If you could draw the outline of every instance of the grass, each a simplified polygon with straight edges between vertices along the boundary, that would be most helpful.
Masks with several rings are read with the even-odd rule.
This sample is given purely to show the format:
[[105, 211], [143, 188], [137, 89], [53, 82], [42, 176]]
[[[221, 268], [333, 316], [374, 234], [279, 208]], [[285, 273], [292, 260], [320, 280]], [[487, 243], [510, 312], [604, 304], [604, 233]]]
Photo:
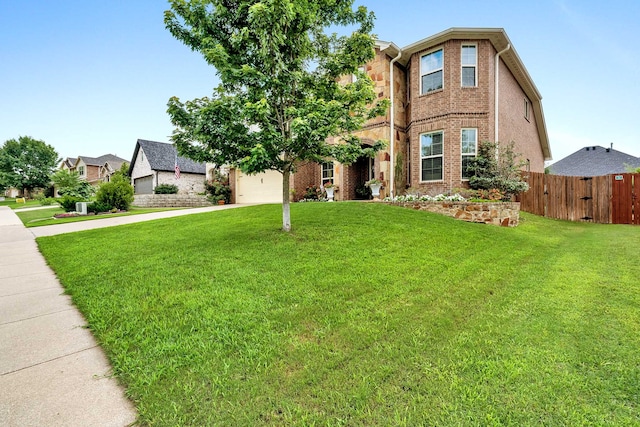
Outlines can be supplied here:
[[16, 203], [15, 198], [5, 198], [5, 200], [0, 202], [0, 206], [7, 206], [13, 209], [20, 209], [24, 208], [37, 207], [41, 206], [40, 201], [33, 199], [31, 200], [27, 199], [25, 203]]
[[49, 225], [53, 225], [73, 222], [88, 221], [118, 216], [125, 216], [179, 209], [183, 208], [141, 208], [131, 207], [127, 212], [119, 213], [81, 216], [58, 218], [54, 218], [54, 215], [64, 213], [64, 208], [54, 208], [30, 211], [16, 212], [16, 214], [26, 227], [35, 227]]
[[192, 425], [467, 426], [640, 425], [640, 376], [640, 227], [561, 222], [523, 214], [521, 226], [510, 229], [460, 222], [435, 214], [370, 203], [318, 203], [292, 205], [293, 233], [280, 232], [280, 207], [272, 204], [37, 239], [43, 253], [82, 312], [138, 410], [141, 424], [159, 426]]

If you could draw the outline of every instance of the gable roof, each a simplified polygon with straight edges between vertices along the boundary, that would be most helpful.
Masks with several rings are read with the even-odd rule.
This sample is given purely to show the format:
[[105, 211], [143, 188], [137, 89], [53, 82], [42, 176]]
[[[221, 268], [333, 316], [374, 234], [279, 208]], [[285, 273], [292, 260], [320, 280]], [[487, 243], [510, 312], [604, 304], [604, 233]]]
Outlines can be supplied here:
[[551, 160], [552, 156], [541, 102], [542, 97], [503, 28], [465, 28], [453, 27], [401, 48], [391, 42], [377, 41], [377, 46], [393, 58], [400, 54], [399, 63], [406, 67], [413, 54], [445, 42], [449, 40], [489, 40], [497, 52], [502, 52], [500, 58], [512, 74], [531, 102], [541, 141], [541, 147], [545, 160]]
[[172, 144], [138, 139], [136, 145], [130, 166], [129, 173], [133, 170], [134, 163], [138, 155], [139, 150], [142, 149], [145, 156], [150, 164], [152, 170], [161, 171], [167, 171], [174, 172], [176, 157], [181, 173], [206, 174], [206, 164], [202, 162], [196, 162], [188, 158], [177, 155], [176, 147]]
[[607, 148], [600, 146], [589, 146], [581, 149], [549, 166], [550, 173], [557, 175], [580, 176], [599, 176], [620, 173], [625, 173], [629, 167], [640, 167], [640, 158], [629, 155], [611, 148]]
[[78, 160], [82, 160], [87, 166], [102, 166], [107, 162], [112, 165], [116, 164], [120, 165], [124, 162], [128, 161], [117, 156], [110, 154], [106, 154], [98, 157], [78, 156], [77, 160], [74, 163], [74, 165], [77, 164]]

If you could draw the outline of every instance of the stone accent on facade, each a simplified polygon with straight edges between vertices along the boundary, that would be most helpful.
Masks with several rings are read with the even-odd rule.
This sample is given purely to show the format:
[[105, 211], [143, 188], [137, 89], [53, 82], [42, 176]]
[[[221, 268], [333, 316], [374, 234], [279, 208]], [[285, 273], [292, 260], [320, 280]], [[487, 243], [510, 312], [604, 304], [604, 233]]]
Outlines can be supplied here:
[[498, 202], [494, 203], [472, 202], [441, 202], [416, 201], [412, 202], [387, 202], [387, 203], [413, 209], [432, 212], [444, 215], [468, 222], [482, 223], [507, 227], [514, 227], [518, 225], [519, 221], [520, 203], [516, 202]]
[[133, 205], [139, 207], [152, 208], [175, 207], [200, 207], [211, 206], [211, 202], [209, 202], [206, 196], [198, 195], [168, 194], [139, 194], [134, 196], [134, 200]]

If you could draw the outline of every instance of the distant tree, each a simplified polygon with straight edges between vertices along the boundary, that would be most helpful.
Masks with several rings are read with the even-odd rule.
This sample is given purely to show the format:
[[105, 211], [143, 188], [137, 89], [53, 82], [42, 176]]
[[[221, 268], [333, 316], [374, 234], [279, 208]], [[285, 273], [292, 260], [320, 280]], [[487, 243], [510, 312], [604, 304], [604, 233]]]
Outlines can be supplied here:
[[[240, 0], [232, 2], [224, 0], [196, 1], [170, 0], [171, 10], [165, 12], [165, 24], [173, 36], [204, 56], [205, 60], [216, 69], [221, 83], [210, 98], [206, 97], [183, 103], [175, 96], [168, 101], [168, 113], [175, 128], [172, 138], [180, 154], [199, 161], [234, 165], [249, 174], [273, 170], [283, 174], [283, 230], [290, 231], [289, 176], [301, 165], [308, 162], [320, 162], [332, 158], [348, 165], [364, 155], [372, 156], [384, 146], [382, 140], [367, 148], [362, 148], [360, 140], [353, 135], [368, 119], [384, 114], [388, 105], [387, 99], [378, 102], [372, 81], [359, 67], [374, 57], [373, 16], [363, 5], [353, 10], [353, 0], [292, 0], [272, 1]], [[325, 29], [351, 25], [355, 29], [350, 36], [327, 35]], [[353, 83], [339, 84], [339, 77], [357, 75]], [[327, 137], [336, 137], [338, 144], [328, 144]]]
[[30, 137], [22, 136], [17, 139], [11, 139], [6, 141], [0, 150], [0, 180], [6, 187], [14, 187], [20, 190], [26, 195], [30, 194], [34, 188], [44, 188], [49, 186], [50, 182], [50, 178], [59, 160], [58, 154], [54, 148], [43, 141], [34, 139]]
[[77, 171], [59, 170], [52, 175], [51, 180], [57, 189], [59, 195], [64, 196], [66, 195], [79, 198], [85, 200], [91, 197], [95, 192], [95, 188], [85, 180], [80, 177]]

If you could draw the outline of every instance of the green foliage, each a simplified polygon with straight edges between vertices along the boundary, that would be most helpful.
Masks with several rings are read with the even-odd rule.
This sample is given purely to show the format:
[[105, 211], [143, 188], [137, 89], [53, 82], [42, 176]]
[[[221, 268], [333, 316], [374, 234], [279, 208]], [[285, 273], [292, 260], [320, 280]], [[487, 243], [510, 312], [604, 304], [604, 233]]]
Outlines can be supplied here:
[[226, 204], [229, 204], [231, 201], [231, 189], [228, 176], [221, 174], [219, 170], [215, 170], [215, 174], [213, 179], [205, 181], [205, 190], [208, 195], [209, 200], [216, 203], [223, 199]]
[[134, 196], [134, 188], [125, 177], [118, 177], [114, 174], [111, 181], [100, 185], [96, 195], [96, 199], [99, 203], [121, 210], [127, 210], [133, 202]]
[[102, 213], [111, 211], [113, 207], [110, 205], [99, 201], [95, 201], [93, 202], [88, 204], [87, 207], [87, 212], [90, 213]]
[[85, 201], [85, 199], [81, 197], [74, 196], [68, 195], [64, 196], [58, 200], [58, 202], [63, 209], [67, 212], [72, 212], [76, 210], [76, 203], [79, 202]]
[[58, 201], [54, 198], [50, 197], [42, 197], [42, 198], [38, 200], [41, 206], [48, 206], [52, 205]]
[[[373, 16], [363, 5], [353, 11], [353, 0], [297, 0], [258, 2], [250, 0], [232, 2], [215, 0], [209, 2], [170, 0], [171, 10], [165, 12], [165, 23], [172, 35], [194, 50], [200, 52], [208, 63], [215, 67], [221, 83], [211, 96], [184, 102], [173, 96], [168, 103], [168, 113], [175, 128], [172, 138], [180, 154], [196, 160], [238, 166], [244, 173], [256, 173], [271, 170], [282, 172], [285, 185], [289, 184], [289, 176], [304, 162], [320, 162], [333, 157], [343, 163], [351, 163], [363, 156], [372, 156], [385, 145], [381, 140], [366, 149], [352, 133], [360, 129], [367, 119], [384, 114], [389, 100], [378, 100], [371, 79], [357, 68], [374, 57]], [[286, 188], [283, 203], [283, 230], [290, 231], [289, 192]], [[350, 36], [327, 35], [324, 30], [347, 25], [354, 29]], [[341, 84], [338, 78], [354, 74], [358, 77], [354, 83]], [[336, 137], [337, 144], [327, 144], [327, 137]]]
[[93, 196], [95, 193], [95, 188], [85, 180], [81, 178], [77, 171], [59, 170], [52, 175], [51, 179], [53, 183], [58, 190], [58, 194], [61, 196], [67, 195], [82, 198], [86, 200]]
[[156, 194], [177, 194], [179, 190], [177, 186], [178, 185], [168, 184], [160, 184], [155, 187], [154, 192]]
[[469, 184], [472, 189], [481, 190], [492, 190], [496, 189], [503, 194], [502, 200], [511, 200], [512, 196], [521, 192], [529, 190], [528, 184], [522, 180], [522, 173], [521, 168], [526, 163], [522, 162], [515, 162], [518, 155], [514, 151], [514, 142], [507, 144], [499, 144], [487, 141], [480, 144], [478, 148], [478, 152], [477, 156], [469, 161], [468, 169], [473, 175], [469, 180]]
[[298, 225], [294, 235], [279, 233], [272, 224], [280, 209], [270, 204], [37, 239], [40, 249], [110, 358], [116, 376], [137, 406], [141, 425], [164, 426], [340, 426], [638, 426], [638, 397], [640, 393], [640, 263], [640, 227], [575, 223], [523, 214], [519, 227], [506, 229], [462, 222], [436, 214], [371, 203], [293, 203], [292, 212]]
[[22, 136], [17, 139], [8, 139], [0, 149], [0, 186], [5, 187], [14, 187], [24, 192], [29, 193], [36, 188], [45, 188], [49, 186], [50, 182], [50, 178], [59, 160], [57, 152], [54, 148], [43, 141], [34, 139], [30, 137]]

